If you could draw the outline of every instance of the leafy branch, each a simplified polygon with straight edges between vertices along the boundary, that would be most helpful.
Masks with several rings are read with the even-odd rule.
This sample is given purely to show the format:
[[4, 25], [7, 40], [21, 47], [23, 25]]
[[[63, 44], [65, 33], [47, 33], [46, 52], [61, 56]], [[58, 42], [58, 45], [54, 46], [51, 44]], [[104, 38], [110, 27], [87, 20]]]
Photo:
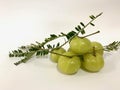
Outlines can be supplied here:
[[[101, 13], [95, 16], [93, 15], [89, 16], [91, 20], [85, 25], [83, 22], [80, 22], [80, 26], [79, 24], [76, 28], [75, 26], [75, 30], [78, 32], [72, 31], [71, 31], [67, 34], [62, 34], [67, 37], [68, 41], [67, 41], [62, 45], [60, 47], [64, 46], [64, 45], [73, 39], [74, 37], [79, 35], [79, 33], [84, 34], [85, 34], [85, 28], [89, 25], [95, 26], [95, 24], [93, 24], [93, 21], [103, 14], [101, 11]], [[84, 37], [91, 36], [93, 34], [99, 33], [101, 31], [98, 31], [89, 35], [84, 36]], [[81, 27], [82, 27], [82, 28], [81, 29]]]
[[51, 34], [49, 38], [45, 38], [45, 40], [41, 43], [40, 43], [36, 41], [36, 44], [26, 45], [28, 46], [23, 46], [19, 47], [19, 49], [18, 50], [14, 50], [11, 52], [9, 52], [9, 57], [22, 57], [24, 58], [19, 61], [13, 64], [18, 65], [19, 65], [19, 64], [27, 62], [35, 53], [37, 57], [38, 55], [42, 56], [47, 55], [49, 53], [49, 49], [57, 48], [60, 44], [58, 42], [56, 46], [54, 44], [53, 46], [49, 44], [47, 45], [47, 49], [45, 49], [45, 45], [51, 41], [61, 37], [64, 37], [64, 35], [62, 34], [59, 35]]
[[93, 15], [89, 16], [91, 19], [86, 25], [82, 22], [79, 23], [84, 27], [82, 29], [78, 24], [78, 27], [74, 28], [78, 31], [80, 31], [76, 34], [78, 35], [81, 31], [81, 34], [85, 34], [85, 28], [89, 25], [95, 26], [95, 24], [93, 24], [93, 21], [103, 14], [103, 12], [101, 12], [101, 13], [95, 16]]
[[114, 51], [115, 49], [115, 51], [119, 49], [120, 45], [120, 41], [115, 41], [113, 42], [108, 45], [104, 46], [104, 50], [110, 52], [110, 51]]
[[[62, 32], [58, 35], [52, 34], [51, 34], [49, 38], [45, 38], [45, 40], [41, 43], [40, 43], [36, 41], [36, 44], [33, 44], [19, 47], [18, 50], [14, 50], [11, 52], [9, 52], [9, 57], [22, 57], [24, 58], [19, 61], [13, 64], [18, 65], [21, 63], [24, 63], [28, 61], [35, 53], [36, 56], [40, 55], [38, 56], [44, 56], [48, 54], [49, 53], [55, 53], [51, 51], [54, 49], [57, 49], [62, 47], [76, 36], [77, 36], [80, 34], [78, 33], [85, 34], [85, 28], [89, 25], [95, 26], [93, 23], [93, 21], [97, 18], [103, 14], [101, 13], [95, 16], [93, 15], [89, 16], [91, 20], [86, 24], [85, 24], [82, 22], [79, 23], [81, 24], [77, 26], [74, 31], [71, 31], [66, 34]], [[46, 43], [48, 43], [58, 38], [62, 38], [60, 37], [65, 37], [69, 40], [65, 41], [61, 46], [60, 43], [59, 43], [52, 45]], [[92, 34], [91, 35], [92, 35], [100, 32], [98, 31]], [[83, 36], [85, 37], [90, 36], [90, 35], [85, 35], [87, 36]]]
[[[93, 53], [94, 57], [95, 56], [95, 52], [101, 50], [107, 51], [108, 52], [113, 51], [117, 51], [120, 47], [120, 41], [115, 41], [103, 47], [103, 49], [99, 49], [95, 50], [95, 47], [93, 47], [93, 51], [87, 52], [89, 53]], [[75, 54], [71, 56], [69, 56], [57, 53], [51, 51], [50, 53], [51, 53], [63, 56], [71, 58], [71, 57], [76, 56], [80, 56], [82, 55], [76, 54]], [[91, 33], [90, 35], [92, 35]], [[86, 36], [88, 36], [87, 34]], [[85, 54], [87, 54], [86, 52]], [[93, 32], [93, 34], [94, 34], [94, 33]]]

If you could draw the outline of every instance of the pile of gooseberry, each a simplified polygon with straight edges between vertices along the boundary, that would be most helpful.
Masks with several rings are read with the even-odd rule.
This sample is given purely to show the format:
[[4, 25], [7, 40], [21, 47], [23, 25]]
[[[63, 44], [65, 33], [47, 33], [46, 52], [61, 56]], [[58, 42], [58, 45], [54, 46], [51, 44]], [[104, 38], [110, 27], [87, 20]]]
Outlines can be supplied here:
[[[62, 47], [57, 49], [53, 49], [52, 52], [55, 52], [50, 54], [50, 58], [53, 62], [57, 63], [57, 67], [60, 72], [64, 74], [68, 74], [69, 75], [77, 73], [80, 69], [90, 72], [96, 72], [100, 71], [103, 67], [104, 65], [104, 61], [103, 54], [104, 50], [102, 44], [98, 42], [94, 41], [90, 41], [89, 39], [85, 37], [86, 38], [82, 38], [78, 36], [75, 36], [74, 38], [69, 41], [69, 48], [70, 49], [66, 50], [63, 48]], [[59, 54], [56, 54], [57, 53]]]

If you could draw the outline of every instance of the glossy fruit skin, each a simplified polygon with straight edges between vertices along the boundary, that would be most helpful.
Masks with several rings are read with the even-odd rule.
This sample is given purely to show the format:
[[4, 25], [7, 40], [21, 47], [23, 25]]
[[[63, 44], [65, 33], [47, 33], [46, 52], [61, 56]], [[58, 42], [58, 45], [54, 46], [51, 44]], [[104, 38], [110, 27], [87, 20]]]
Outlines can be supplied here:
[[81, 55], [82, 55], [89, 52], [89, 50], [90, 52], [92, 48], [91, 41], [89, 39], [85, 38], [80, 38], [77, 36], [73, 38], [70, 42], [70, 50], [75, 53]]
[[[71, 58], [63, 56], [60, 56], [58, 61], [58, 65], [57, 66], [59, 71], [65, 74], [68, 74], [69, 75], [77, 73], [80, 68], [81, 64], [80, 59], [79, 57], [75, 56]], [[72, 52], [65, 52], [63, 55], [71, 56], [74, 55]]]
[[95, 41], [91, 42], [93, 48], [94, 46], [95, 48], [95, 52], [101, 54], [102, 56], [104, 52], [102, 44], [98, 42]]
[[82, 63], [82, 68], [90, 72], [97, 72], [101, 70], [103, 68], [104, 64], [104, 59], [102, 55], [98, 53], [97, 52], [95, 57], [93, 54], [87, 54], [83, 56], [84, 61]]
[[[50, 59], [54, 62], [57, 63], [60, 56], [60, 55], [55, 54], [51, 53], [50, 55]], [[62, 54], [67, 51], [63, 48], [59, 48], [61, 49], [56, 49], [51, 52], [53, 52], [57, 53]]]

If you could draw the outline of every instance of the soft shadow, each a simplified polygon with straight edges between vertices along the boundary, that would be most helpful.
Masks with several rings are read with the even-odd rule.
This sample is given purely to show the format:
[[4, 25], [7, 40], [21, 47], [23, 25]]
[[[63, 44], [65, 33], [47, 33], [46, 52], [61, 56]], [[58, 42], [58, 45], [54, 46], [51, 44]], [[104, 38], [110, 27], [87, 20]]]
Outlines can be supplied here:
[[113, 72], [118, 68], [116, 68], [118, 64], [119, 62], [120, 64], [119, 55], [120, 57], [120, 52], [118, 51], [116, 52], [110, 52], [112, 53], [107, 52], [104, 54], [104, 58], [105, 64], [102, 71], [104, 73], [109, 73]]

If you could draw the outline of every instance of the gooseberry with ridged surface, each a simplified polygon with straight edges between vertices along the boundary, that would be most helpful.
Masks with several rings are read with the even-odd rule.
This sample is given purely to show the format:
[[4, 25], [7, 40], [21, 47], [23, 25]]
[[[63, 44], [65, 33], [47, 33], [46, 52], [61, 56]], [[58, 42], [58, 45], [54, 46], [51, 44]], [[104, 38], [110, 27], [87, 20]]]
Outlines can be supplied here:
[[[81, 65], [80, 58], [77, 56], [72, 56], [76, 54], [72, 53], [73, 52], [66, 52], [62, 55], [67, 55], [65, 56], [61, 56], [59, 57], [57, 67], [59, 71], [65, 74], [68, 74], [69, 75], [77, 73], [80, 68]], [[71, 56], [73, 57], [65, 57], [67, 56]]]
[[81, 55], [82, 55], [90, 51], [91, 51], [92, 47], [91, 42], [89, 39], [85, 38], [81, 38], [77, 36], [75, 36], [70, 42], [70, 50], [75, 53]]

